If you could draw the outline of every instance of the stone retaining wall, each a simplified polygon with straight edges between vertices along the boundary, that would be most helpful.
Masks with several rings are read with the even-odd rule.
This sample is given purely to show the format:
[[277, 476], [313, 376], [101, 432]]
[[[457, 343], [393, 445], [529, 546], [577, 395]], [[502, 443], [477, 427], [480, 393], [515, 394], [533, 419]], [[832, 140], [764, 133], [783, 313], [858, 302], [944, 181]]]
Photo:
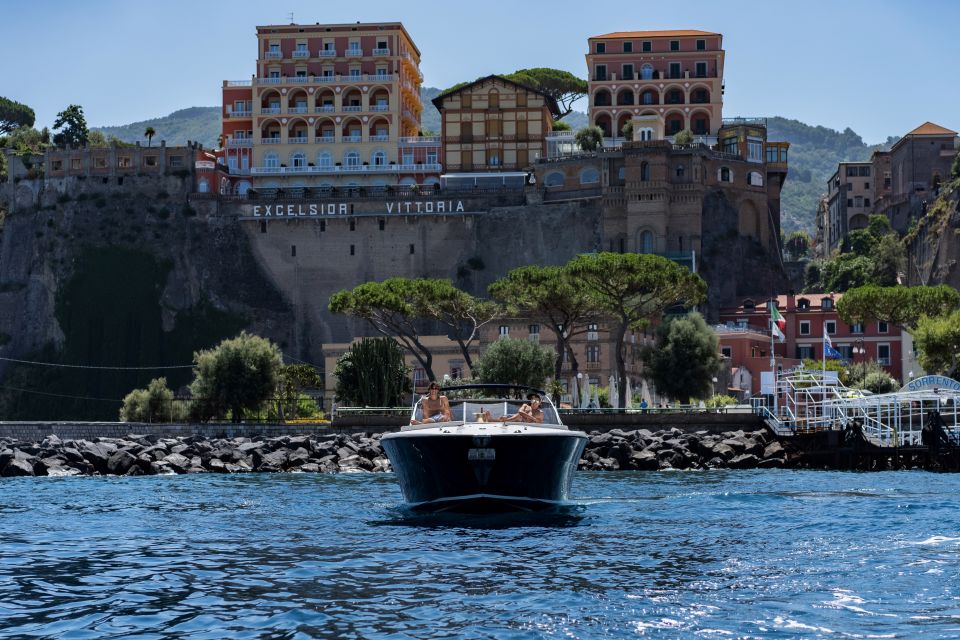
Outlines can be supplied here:
[[[200, 436], [206, 438], [270, 438], [311, 434], [364, 433], [380, 433], [386, 431], [396, 431], [407, 422], [407, 416], [365, 416], [348, 415], [337, 417], [330, 426], [303, 424], [153, 424], [137, 422], [0, 422], [0, 438], [12, 438], [26, 442], [38, 442], [52, 434], [64, 440], [89, 440], [93, 438], [121, 438], [129, 434], [152, 435], [162, 438], [177, 438], [189, 436]], [[763, 420], [756, 415], [741, 413], [644, 413], [613, 414], [580, 413], [564, 415], [563, 422], [572, 429], [606, 432], [615, 429], [647, 429], [651, 431], [678, 429], [685, 433], [704, 431], [711, 433], [723, 433], [729, 431], [753, 431], [764, 428]]]

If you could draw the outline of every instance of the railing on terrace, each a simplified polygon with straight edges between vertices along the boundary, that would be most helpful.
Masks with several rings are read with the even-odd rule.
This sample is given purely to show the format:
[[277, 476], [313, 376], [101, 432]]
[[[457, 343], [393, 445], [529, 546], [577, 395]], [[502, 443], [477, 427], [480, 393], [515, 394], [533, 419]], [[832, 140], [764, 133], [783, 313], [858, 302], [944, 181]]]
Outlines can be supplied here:
[[252, 80], [229, 80], [225, 82], [225, 86], [230, 87], [247, 87], [252, 86]]
[[249, 138], [237, 138], [231, 139], [227, 142], [227, 147], [251, 147], [253, 143], [253, 140]]
[[572, 190], [560, 190], [552, 191], [548, 189], [543, 196], [544, 202], [549, 202], [600, 197], [602, 193], [601, 187], [597, 187]]
[[310, 198], [365, 200], [392, 200], [401, 199], [406, 201], [433, 200], [440, 198], [479, 198], [490, 199], [509, 204], [521, 204], [525, 198], [522, 187], [517, 188], [511, 187], [488, 188], [482, 187], [448, 188], [440, 189], [435, 185], [392, 185], [387, 186], [335, 187], [322, 187], [279, 189], [252, 189], [245, 195], [220, 195], [219, 198], [224, 201], [289, 200], [293, 201]]
[[[292, 84], [333, 83], [376, 82], [389, 82], [393, 80], [394, 74], [389, 73], [381, 74], [373, 74], [301, 76], [261, 77], [254, 80], [254, 84], [263, 85]], [[250, 86], [249, 83], [245, 85], [227, 85], [230, 86]]]
[[284, 167], [271, 167], [267, 166], [253, 167], [251, 172], [255, 175], [284, 175], [290, 173], [300, 174], [304, 173], [311, 174], [363, 173], [440, 173], [442, 165], [438, 164], [407, 164], [383, 165], [326, 166]]
[[731, 126], [742, 125], [758, 125], [766, 127], [767, 125], [767, 117], [729, 117], [722, 119], [722, 124]]
[[440, 136], [403, 136], [397, 139], [401, 146], [414, 146], [418, 145], [435, 146], [439, 146], [440, 142]]

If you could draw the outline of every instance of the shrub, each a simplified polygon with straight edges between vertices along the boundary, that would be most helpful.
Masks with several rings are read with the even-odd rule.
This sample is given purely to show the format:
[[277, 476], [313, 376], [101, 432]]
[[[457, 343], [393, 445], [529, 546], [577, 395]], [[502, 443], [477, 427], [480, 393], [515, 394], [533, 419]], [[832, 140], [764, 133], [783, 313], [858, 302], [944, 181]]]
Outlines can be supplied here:
[[162, 377], [150, 381], [146, 389], [136, 389], [127, 394], [124, 398], [119, 417], [122, 422], [170, 422], [184, 418], [181, 412], [175, 406], [173, 393], [167, 386], [166, 378]]

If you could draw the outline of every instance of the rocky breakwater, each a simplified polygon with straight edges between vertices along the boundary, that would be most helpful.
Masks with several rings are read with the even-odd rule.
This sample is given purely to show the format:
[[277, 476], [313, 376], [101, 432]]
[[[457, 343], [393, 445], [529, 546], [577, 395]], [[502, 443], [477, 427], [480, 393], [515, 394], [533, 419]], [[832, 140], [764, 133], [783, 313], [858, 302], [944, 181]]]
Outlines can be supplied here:
[[175, 438], [130, 435], [124, 438], [96, 438], [92, 440], [63, 440], [52, 434], [38, 443], [21, 442], [0, 438], [0, 476], [151, 475], [192, 473], [297, 472], [334, 472], [389, 471], [390, 464], [379, 444], [379, 435], [338, 435], [329, 437], [303, 436], [287, 436], [254, 440], [250, 438], [211, 439], [194, 436]]
[[782, 445], [771, 432], [763, 430], [745, 432], [741, 430], [721, 433], [702, 431], [687, 433], [675, 428], [656, 432], [645, 429], [626, 431], [615, 429], [604, 433], [592, 432], [579, 466], [580, 470], [655, 470], [728, 468], [737, 469], [792, 467], [793, 462]]
[[[380, 444], [380, 434], [332, 435], [308, 435], [253, 439], [244, 437], [218, 439], [195, 436], [172, 438], [132, 435], [121, 438], [95, 438], [91, 440], [63, 440], [53, 434], [40, 442], [25, 442], [0, 438], [0, 476], [153, 475], [195, 473], [297, 472], [329, 473], [389, 471], [391, 466]], [[646, 429], [627, 431], [615, 429], [605, 433], [592, 432], [579, 466], [582, 470], [654, 470], [727, 468], [742, 469], [796, 466], [800, 460], [791, 459], [781, 444], [767, 431], [712, 433], [705, 431], [686, 433], [676, 429], [652, 432]]]

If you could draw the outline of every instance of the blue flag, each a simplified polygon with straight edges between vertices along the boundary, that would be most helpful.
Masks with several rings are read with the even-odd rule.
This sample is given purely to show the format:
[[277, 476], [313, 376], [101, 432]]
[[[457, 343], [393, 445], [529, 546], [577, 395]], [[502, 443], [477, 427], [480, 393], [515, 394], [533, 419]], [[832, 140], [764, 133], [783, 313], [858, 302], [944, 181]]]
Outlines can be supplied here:
[[832, 342], [830, 336], [824, 331], [824, 337], [823, 350], [825, 359], [842, 359], [842, 354], [832, 346]]

